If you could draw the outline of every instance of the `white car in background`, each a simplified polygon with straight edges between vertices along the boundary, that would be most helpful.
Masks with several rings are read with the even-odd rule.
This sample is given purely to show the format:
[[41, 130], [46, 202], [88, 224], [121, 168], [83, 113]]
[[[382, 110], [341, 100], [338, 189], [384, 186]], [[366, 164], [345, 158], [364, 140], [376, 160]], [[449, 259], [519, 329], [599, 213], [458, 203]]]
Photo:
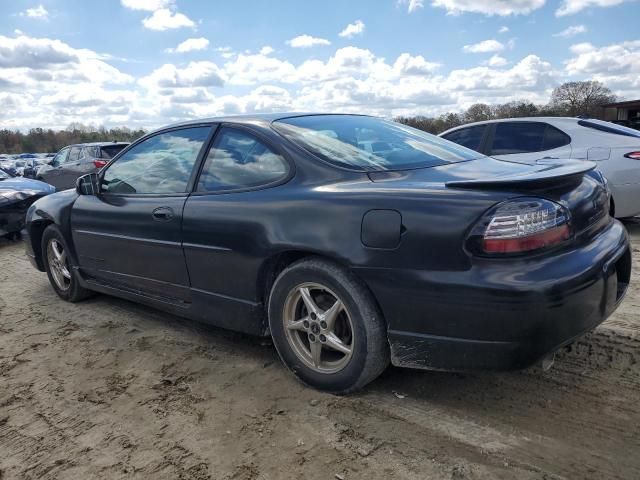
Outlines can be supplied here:
[[551, 159], [583, 159], [597, 162], [599, 170], [607, 180], [612, 196], [612, 214], [619, 218], [630, 217], [640, 215], [640, 131], [600, 120], [558, 117], [530, 117], [493, 120], [468, 124], [450, 129], [440, 134], [441, 137], [495, 158], [524, 163], [534, 163]]

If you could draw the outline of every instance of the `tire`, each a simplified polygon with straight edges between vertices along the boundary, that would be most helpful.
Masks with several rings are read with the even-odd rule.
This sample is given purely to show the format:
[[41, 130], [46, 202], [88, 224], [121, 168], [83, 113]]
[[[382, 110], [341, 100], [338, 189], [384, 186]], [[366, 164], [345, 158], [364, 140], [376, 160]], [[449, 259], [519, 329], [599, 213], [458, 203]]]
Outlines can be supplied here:
[[[77, 279], [77, 275], [71, 266], [67, 256], [67, 243], [57, 226], [49, 225], [43, 233], [41, 246], [43, 259], [47, 275], [52, 286], [56, 293], [64, 300], [71, 302], [77, 302], [90, 296], [94, 293], [82, 287]], [[54, 252], [58, 252], [58, 257]]]
[[389, 349], [384, 320], [370, 292], [349, 271], [334, 263], [314, 257], [298, 261], [285, 269], [275, 281], [269, 296], [268, 313], [270, 329], [274, 344], [283, 363], [305, 384], [320, 390], [338, 394], [345, 394], [358, 390], [379, 376], [389, 364]]

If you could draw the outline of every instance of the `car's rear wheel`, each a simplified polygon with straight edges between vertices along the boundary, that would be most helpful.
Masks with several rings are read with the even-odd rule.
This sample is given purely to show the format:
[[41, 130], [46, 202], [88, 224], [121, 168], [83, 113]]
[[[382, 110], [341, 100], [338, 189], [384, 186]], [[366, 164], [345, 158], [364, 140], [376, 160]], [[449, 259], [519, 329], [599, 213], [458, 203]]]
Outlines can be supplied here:
[[92, 292], [82, 287], [79, 283], [69, 261], [67, 244], [58, 228], [53, 225], [51, 225], [45, 229], [42, 238], [42, 249], [44, 264], [50, 283], [58, 295], [63, 299], [72, 302], [77, 302], [89, 296]]
[[349, 271], [331, 262], [314, 258], [298, 261], [286, 269], [278, 276], [272, 288], [269, 303], [269, 325], [276, 349], [287, 367], [306, 384], [322, 390], [338, 393], [346, 393], [359, 389], [377, 377], [389, 364], [389, 351], [383, 318], [370, 293]]

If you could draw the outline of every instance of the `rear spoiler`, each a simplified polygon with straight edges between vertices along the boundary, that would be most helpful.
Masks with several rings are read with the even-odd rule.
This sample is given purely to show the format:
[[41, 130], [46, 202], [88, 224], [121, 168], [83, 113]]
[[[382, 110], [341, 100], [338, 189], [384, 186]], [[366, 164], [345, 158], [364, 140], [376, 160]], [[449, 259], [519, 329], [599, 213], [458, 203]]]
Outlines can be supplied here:
[[544, 185], [544, 184], [553, 183], [558, 180], [565, 180], [571, 177], [581, 176], [597, 167], [596, 163], [588, 161], [560, 160], [561, 163], [557, 163], [549, 164], [545, 162], [538, 161], [537, 165], [543, 168], [522, 174], [513, 174], [489, 178], [482, 178], [466, 180], [457, 180], [446, 182], [446, 186], [452, 188], [501, 188], [506, 187]]

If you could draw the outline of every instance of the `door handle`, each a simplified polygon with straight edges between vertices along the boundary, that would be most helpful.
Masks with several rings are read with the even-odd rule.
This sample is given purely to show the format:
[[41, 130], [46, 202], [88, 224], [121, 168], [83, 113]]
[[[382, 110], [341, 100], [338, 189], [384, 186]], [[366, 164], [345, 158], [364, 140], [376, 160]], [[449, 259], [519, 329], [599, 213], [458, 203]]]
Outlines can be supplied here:
[[154, 209], [152, 213], [152, 217], [155, 221], [166, 222], [171, 221], [174, 217], [174, 211], [169, 207], [159, 207]]

